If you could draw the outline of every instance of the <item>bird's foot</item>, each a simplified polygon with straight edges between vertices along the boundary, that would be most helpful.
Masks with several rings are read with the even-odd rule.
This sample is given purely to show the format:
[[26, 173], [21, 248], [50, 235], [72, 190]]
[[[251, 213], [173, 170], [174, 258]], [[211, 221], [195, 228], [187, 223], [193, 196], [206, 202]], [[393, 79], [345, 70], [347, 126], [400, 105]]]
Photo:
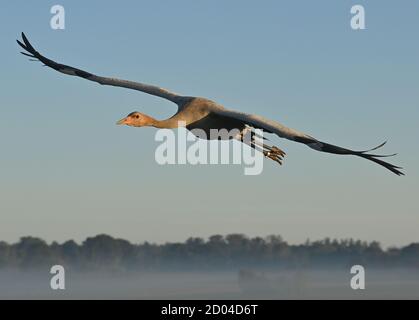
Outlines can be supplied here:
[[282, 165], [282, 162], [283, 158], [286, 154], [285, 152], [278, 148], [274, 146], [273, 146], [271, 147], [270, 147], [269, 151], [265, 151], [263, 152], [264, 156]]

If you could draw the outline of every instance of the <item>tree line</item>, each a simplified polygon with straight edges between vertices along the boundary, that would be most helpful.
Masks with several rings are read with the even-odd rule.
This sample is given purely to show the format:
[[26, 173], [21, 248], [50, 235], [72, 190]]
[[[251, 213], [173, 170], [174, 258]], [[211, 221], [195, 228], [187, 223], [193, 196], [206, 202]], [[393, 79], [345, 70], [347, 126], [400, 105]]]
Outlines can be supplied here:
[[11, 244], [4, 242], [0, 242], [0, 269], [10, 268], [27, 269], [34, 269], [57, 264], [80, 270], [112, 270], [116, 271], [131, 270], [175, 270], [205, 269], [209, 270], [229, 268], [233, 269], [249, 267], [286, 268], [304, 267], [347, 266], [358, 264], [380, 267], [408, 267], [419, 268], [419, 243], [415, 243], [399, 248], [394, 247], [384, 250], [377, 241], [368, 242], [351, 239], [326, 239], [315, 241], [308, 240], [301, 244], [288, 244], [280, 235], [272, 235], [265, 237], [256, 237], [250, 238], [242, 234], [214, 235], [207, 239], [192, 237], [183, 242], [177, 242], [158, 244], [146, 242], [139, 244], [133, 244], [126, 240], [114, 238], [108, 235], [102, 234], [93, 237], [89, 237], [80, 244], [72, 240], [61, 243], [53, 242], [49, 244], [40, 238], [32, 237], [22, 237], [19, 242]]

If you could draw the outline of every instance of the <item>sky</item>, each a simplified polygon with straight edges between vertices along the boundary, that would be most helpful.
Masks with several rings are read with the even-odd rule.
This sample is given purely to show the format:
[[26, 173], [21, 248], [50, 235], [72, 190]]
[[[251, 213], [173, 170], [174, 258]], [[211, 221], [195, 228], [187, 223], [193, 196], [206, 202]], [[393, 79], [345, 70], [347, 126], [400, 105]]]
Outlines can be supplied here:
[[[26, 235], [41, 237], [49, 241], [81, 240], [102, 232], [136, 242], [182, 241], [191, 236], [206, 237], [213, 234], [243, 233], [253, 237], [280, 233], [290, 244], [327, 237], [379, 240], [384, 246], [398, 246], [419, 241], [418, 167], [419, 105], [419, 44], [417, 40], [419, 2], [406, 0], [396, 4], [392, 1], [191, 1], [57, 1], [0, 1], [1, 70], [0, 82], [0, 240], [13, 242]], [[115, 126], [115, 122], [135, 109], [161, 119], [171, 116], [177, 107], [168, 101], [127, 89], [100, 86], [82, 79], [60, 74], [19, 54], [20, 49], [15, 41], [23, 30], [36, 48], [50, 58], [98, 74], [159, 85], [185, 95], [206, 97], [234, 109], [267, 117], [331, 143], [355, 149], [366, 149], [388, 140], [383, 152], [399, 154], [390, 161], [405, 168], [406, 177], [398, 177], [383, 168], [363, 159], [320, 153], [300, 144], [274, 137], [271, 141], [288, 153], [282, 167], [271, 161], [265, 161], [262, 175], [245, 176], [241, 165], [158, 165], [153, 157], [158, 144], [154, 139], [156, 129]], [[365, 7], [366, 29], [356, 31], [350, 28], [351, 7], [357, 3]], [[50, 28], [51, 7], [56, 4], [65, 7], [65, 31]]]

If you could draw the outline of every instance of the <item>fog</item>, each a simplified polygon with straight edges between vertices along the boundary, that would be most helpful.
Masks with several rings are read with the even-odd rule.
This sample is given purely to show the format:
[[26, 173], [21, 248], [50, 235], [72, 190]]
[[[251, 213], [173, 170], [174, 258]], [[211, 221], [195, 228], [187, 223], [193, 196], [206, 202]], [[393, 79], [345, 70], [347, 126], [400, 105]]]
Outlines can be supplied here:
[[353, 290], [350, 285], [352, 274], [347, 269], [330, 269], [266, 270], [248, 269], [207, 272], [190, 271], [162, 272], [133, 272], [101, 273], [87, 272], [83, 273], [66, 270], [65, 279], [65, 290], [52, 290], [49, 283], [52, 276], [48, 270], [42, 271], [28, 271], [4, 270], [0, 271], [0, 299], [325, 299], [419, 299], [419, 270], [411, 269], [365, 269], [365, 290]]

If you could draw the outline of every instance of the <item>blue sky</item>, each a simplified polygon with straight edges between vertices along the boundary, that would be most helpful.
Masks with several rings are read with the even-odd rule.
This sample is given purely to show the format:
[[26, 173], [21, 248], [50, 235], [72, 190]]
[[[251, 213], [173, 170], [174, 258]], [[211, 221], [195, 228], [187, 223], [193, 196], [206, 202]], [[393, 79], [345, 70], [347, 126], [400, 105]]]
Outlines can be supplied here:
[[[351, 237], [380, 241], [387, 246], [419, 241], [418, 169], [419, 151], [417, 147], [419, 108], [419, 44], [417, 40], [419, 3], [415, 1], [344, 1], [179, 1], [125, 1], [110, 3], [99, 1], [59, 1], [66, 11], [66, 30], [51, 30], [50, 23], [52, 1], [2, 1], [0, 5], [2, 67], [0, 77], [0, 234], [2, 240], [13, 241], [24, 235], [40, 236], [48, 240], [82, 239], [100, 232], [135, 241], [182, 241], [188, 237], [237, 232], [255, 235], [282, 234], [290, 243], [325, 237]], [[391, 161], [404, 167], [407, 175], [398, 177], [365, 160], [320, 153], [286, 140], [271, 139], [288, 154], [282, 167], [267, 161], [260, 176], [244, 176], [241, 166], [160, 166], [154, 161], [155, 143], [153, 128], [138, 129], [115, 126], [115, 121], [132, 111], [139, 110], [160, 119], [170, 116], [177, 108], [165, 100], [121, 88], [103, 87], [80, 79], [59, 74], [21, 56], [15, 40], [22, 30], [39, 50], [51, 58], [98, 74], [157, 84], [183, 94], [208, 97], [228, 107], [269, 117], [328, 142], [356, 149], [368, 148], [388, 139], [384, 152], [400, 154]], [[354, 31], [350, 28], [350, 7], [362, 3], [366, 11], [366, 30]]]

